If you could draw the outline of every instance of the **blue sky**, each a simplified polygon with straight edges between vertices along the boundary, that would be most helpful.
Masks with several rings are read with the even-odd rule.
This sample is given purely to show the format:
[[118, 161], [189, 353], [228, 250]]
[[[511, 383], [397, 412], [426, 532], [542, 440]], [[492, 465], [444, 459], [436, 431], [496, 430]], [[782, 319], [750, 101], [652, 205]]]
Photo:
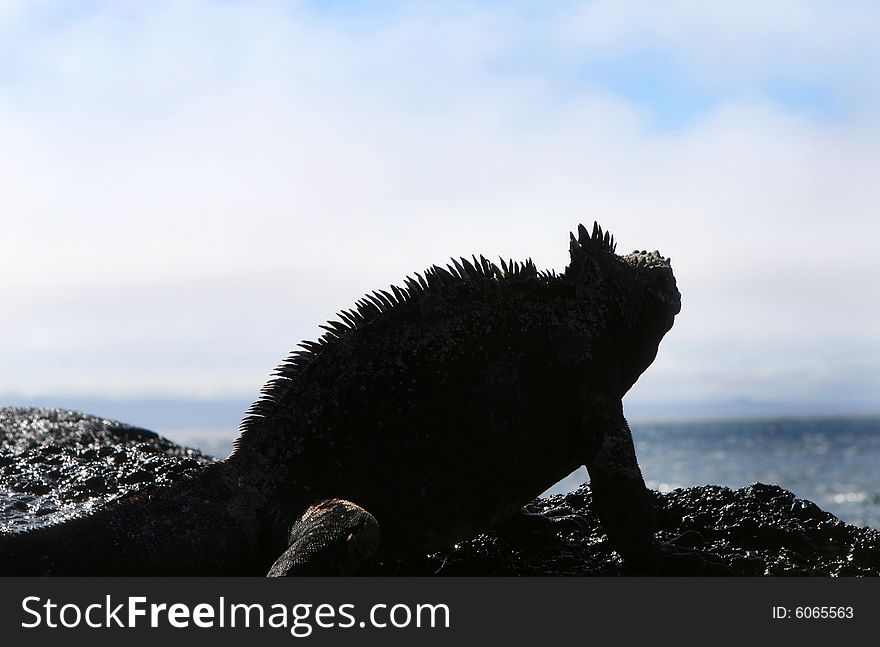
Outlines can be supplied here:
[[301, 339], [317, 337], [317, 325], [364, 294], [450, 256], [474, 253], [534, 258], [540, 266], [564, 267], [569, 229], [597, 218], [625, 248], [657, 248], [672, 257], [685, 305], [655, 364], [628, 397], [636, 405], [767, 399], [843, 411], [874, 411], [880, 376], [880, 313], [875, 286], [878, 228], [880, 50], [874, 32], [880, 10], [873, 2], [806, 2], [370, 3], [194, 1], [128, 2], [13, 0], [0, 7], [0, 300], [0, 392], [26, 399], [70, 396], [252, 398], [274, 365]]

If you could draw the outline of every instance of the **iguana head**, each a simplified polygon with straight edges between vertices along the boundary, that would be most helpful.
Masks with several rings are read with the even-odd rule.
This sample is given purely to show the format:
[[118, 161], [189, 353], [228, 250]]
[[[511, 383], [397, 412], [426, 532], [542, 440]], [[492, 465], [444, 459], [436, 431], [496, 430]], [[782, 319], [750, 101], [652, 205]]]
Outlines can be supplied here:
[[603, 309], [606, 314], [606, 331], [620, 340], [619, 347], [625, 354], [621, 366], [625, 390], [630, 387], [655, 358], [660, 340], [673, 325], [674, 317], [681, 311], [681, 299], [671, 267], [669, 258], [665, 258], [658, 252], [635, 251], [625, 256], [617, 255], [613, 237], [594, 222], [592, 234], [579, 224], [577, 237], [573, 232], [570, 237], [571, 264], [566, 268], [563, 280], [575, 285], [577, 298], [595, 304], [605, 304]]

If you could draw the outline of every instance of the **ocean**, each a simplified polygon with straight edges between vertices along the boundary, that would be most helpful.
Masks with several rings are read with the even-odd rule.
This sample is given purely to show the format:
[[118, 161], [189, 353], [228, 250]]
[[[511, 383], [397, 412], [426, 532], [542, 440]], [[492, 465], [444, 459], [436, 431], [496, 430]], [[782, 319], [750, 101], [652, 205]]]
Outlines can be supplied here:
[[[631, 424], [639, 461], [647, 486], [665, 493], [676, 488], [710, 484], [739, 488], [755, 482], [774, 483], [793, 492], [799, 498], [809, 499], [842, 520], [855, 525], [880, 528], [880, 417], [811, 417], [679, 422], [639, 422]], [[566, 492], [588, 479], [584, 469], [551, 487], [548, 493]]]
[[[756, 482], [775, 483], [795, 493], [797, 497], [811, 500], [844, 521], [856, 525], [880, 528], [880, 417], [829, 417], [789, 418], [764, 419], [644, 422], [631, 423], [638, 457], [647, 485], [662, 492], [681, 487], [714, 484], [737, 488]], [[225, 457], [231, 449], [235, 432], [210, 429], [155, 429], [171, 440], [200, 449], [213, 456]], [[547, 490], [546, 494], [570, 491], [589, 479], [583, 468]]]

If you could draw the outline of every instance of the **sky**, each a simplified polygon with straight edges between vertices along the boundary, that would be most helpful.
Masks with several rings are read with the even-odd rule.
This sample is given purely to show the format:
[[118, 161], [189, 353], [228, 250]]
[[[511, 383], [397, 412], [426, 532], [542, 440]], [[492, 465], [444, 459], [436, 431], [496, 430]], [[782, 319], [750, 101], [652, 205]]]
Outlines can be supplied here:
[[79, 397], [253, 399], [274, 366], [301, 340], [319, 336], [318, 325], [365, 294], [455, 255], [533, 258], [540, 268], [565, 268], [569, 230], [596, 219], [614, 234], [621, 250], [658, 249], [672, 260], [684, 305], [654, 364], [627, 397], [628, 406], [679, 408], [717, 402], [782, 402], [805, 411], [880, 413], [880, 301], [878, 297], [880, 122], [880, 5], [873, 2], [471, 2], [363, 2], [4, 0], [0, 6], [0, 394], [9, 401]]

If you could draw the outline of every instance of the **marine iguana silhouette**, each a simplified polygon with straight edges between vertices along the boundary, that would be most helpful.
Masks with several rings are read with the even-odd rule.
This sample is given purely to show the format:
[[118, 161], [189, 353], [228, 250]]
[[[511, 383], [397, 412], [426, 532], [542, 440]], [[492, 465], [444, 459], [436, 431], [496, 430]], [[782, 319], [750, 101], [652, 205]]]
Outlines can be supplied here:
[[232, 455], [189, 478], [115, 503], [78, 519], [0, 538], [0, 572], [10, 574], [92, 575], [351, 574], [372, 560], [387, 560], [443, 548], [507, 520], [553, 483], [584, 464], [589, 471], [596, 510], [611, 542], [626, 561], [650, 573], [678, 553], [654, 541], [653, 505], [638, 466], [621, 399], [656, 356], [658, 345], [682, 307], [669, 259], [642, 250], [618, 257], [613, 237], [595, 223], [591, 235], [581, 224], [569, 240], [571, 261], [562, 274], [538, 270], [532, 261], [492, 263], [483, 257], [454, 260], [445, 268], [435, 265], [396, 287], [371, 293], [323, 327], [326, 332], [315, 342], [304, 342], [279, 365], [244, 419]]

